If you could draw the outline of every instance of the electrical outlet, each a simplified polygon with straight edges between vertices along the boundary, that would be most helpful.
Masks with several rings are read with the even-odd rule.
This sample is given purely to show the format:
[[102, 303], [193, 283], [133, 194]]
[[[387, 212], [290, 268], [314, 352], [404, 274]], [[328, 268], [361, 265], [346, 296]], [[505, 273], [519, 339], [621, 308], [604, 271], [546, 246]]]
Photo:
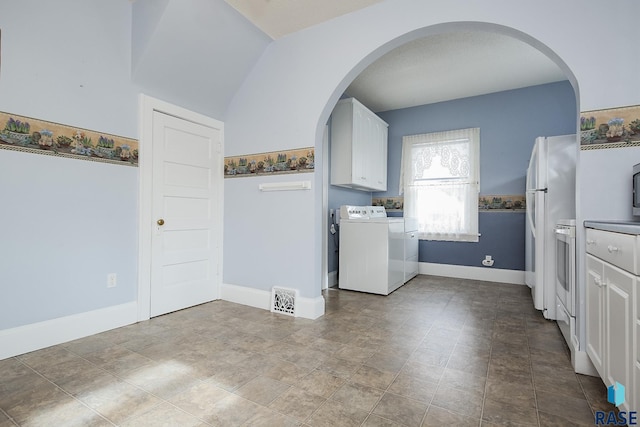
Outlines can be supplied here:
[[115, 273], [109, 273], [107, 276], [107, 287], [110, 288], [116, 287], [117, 283], [117, 274]]
[[482, 260], [482, 265], [489, 267], [493, 266], [494, 262], [494, 261], [491, 255], [487, 255], [486, 254], [485, 259]]
[[335, 210], [334, 209], [330, 209], [330, 217], [333, 217], [335, 213]]

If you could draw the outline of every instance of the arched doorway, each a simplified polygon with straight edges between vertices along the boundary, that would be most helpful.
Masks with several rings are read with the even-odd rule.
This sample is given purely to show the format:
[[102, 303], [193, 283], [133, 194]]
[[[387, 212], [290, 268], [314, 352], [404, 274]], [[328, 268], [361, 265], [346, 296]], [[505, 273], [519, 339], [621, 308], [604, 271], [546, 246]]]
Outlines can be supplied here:
[[[571, 116], [568, 130], [560, 131], [564, 133], [574, 133], [577, 128], [579, 113], [579, 95], [576, 78], [562, 59], [546, 46], [525, 33], [503, 26], [493, 24], [477, 22], [457, 22], [432, 26], [411, 32], [386, 43], [364, 57], [364, 59], [345, 76], [334, 92], [323, 113], [318, 123], [318, 128], [324, 130], [330, 111], [338, 100], [362, 72], [385, 56], [409, 44], [419, 41], [428, 44], [430, 39], [434, 40], [444, 35], [451, 34], [485, 34], [496, 35], [506, 39], [510, 39], [530, 49], [535, 50], [552, 62], [564, 76], [573, 93], [574, 103], [568, 114]], [[325, 166], [324, 173], [322, 212], [323, 224], [323, 238], [324, 250], [322, 271], [325, 276], [323, 283], [335, 284], [337, 273], [335, 268], [337, 256], [334, 252], [336, 235], [325, 232], [329, 227], [329, 211], [337, 209], [336, 203], [331, 203], [332, 194], [327, 194], [328, 183], [327, 168]], [[340, 205], [350, 197], [343, 194], [337, 197]], [[327, 150], [323, 144], [318, 146], [324, 150], [324, 163], [328, 163]], [[389, 182], [397, 187], [397, 180], [389, 179]], [[385, 195], [390, 195], [396, 188], [388, 190]], [[526, 153], [527, 159], [531, 148], [527, 148]], [[535, 136], [530, 138], [531, 145]], [[523, 176], [526, 167], [522, 167]], [[359, 204], [359, 197], [354, 204]], [[475, 95], [471, 92], [468, 96]]]

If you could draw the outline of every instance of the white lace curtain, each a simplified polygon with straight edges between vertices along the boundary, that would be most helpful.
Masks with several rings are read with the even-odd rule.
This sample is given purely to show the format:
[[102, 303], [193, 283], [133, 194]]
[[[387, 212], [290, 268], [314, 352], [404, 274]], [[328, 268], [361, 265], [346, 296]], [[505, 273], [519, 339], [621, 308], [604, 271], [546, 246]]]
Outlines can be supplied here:
[[404, 194], [404, 216], [417, 218], [419, 222], [419, 235], [421, 239], [432, 240], [463, 241], [478, 241], [479, 150], [480, 128], [466, 129], [415, 135], [404, 136], [403, 140], [400, 188], [400, 194]]

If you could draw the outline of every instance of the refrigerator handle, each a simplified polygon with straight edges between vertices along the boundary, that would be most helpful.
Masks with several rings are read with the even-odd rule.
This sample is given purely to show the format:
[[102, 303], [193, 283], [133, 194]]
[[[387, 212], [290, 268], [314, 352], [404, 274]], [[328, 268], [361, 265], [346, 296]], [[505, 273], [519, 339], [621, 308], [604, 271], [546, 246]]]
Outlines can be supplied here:
[[526, 214], [530, 227], [531, 231], [535, 236], [535, 225], [533, 219], [533, 214], [534, 205], [531, 201], [531, 197], [535, 198], [536, 192], [535, 190], [528, 190], [525, 195], [526, 199], [525, 201], [526, 205]]
[[[536, 162], [535, 161], [537, 157], [538, 151], [537, 147], [538, 145], [536, 140], [532, 154], [530, 158], [529, 165], [527, 169], [526, 180], [526, 187], [525, 187], [527, 192], [530, 190], [535, 190], [536, 188], [535, 183], [531, 183], [531, 174]], [[534, 184], [534, 186], [531, 185]]]
[[[534, 209], [535, 196], [536, 192], [536, 183], [531, 182], [533, 177], [531, 177], [533, 169], [537, 164], [538, 148], [538, 142], [536, 139], [532, 152], [527, 170], [526, 177], [525, 198], [527, 219], [531, 228], [531, 232], [535, 235], [535, 225], [533, 219], [534, 212], [531, 211]], [[532, 198], [534, 199], [532, 202]]]

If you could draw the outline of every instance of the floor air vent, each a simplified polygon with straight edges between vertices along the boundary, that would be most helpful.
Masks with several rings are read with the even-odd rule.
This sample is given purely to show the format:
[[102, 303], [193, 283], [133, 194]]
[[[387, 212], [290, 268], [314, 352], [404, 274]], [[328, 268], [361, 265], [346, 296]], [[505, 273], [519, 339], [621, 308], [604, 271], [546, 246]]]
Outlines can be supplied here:
[[295, 305], [297, 297], [297, 290], [277, 287], [272, 287], [271, 306], [271, 312], [279, 313], [288, 315], [295, 316]]

